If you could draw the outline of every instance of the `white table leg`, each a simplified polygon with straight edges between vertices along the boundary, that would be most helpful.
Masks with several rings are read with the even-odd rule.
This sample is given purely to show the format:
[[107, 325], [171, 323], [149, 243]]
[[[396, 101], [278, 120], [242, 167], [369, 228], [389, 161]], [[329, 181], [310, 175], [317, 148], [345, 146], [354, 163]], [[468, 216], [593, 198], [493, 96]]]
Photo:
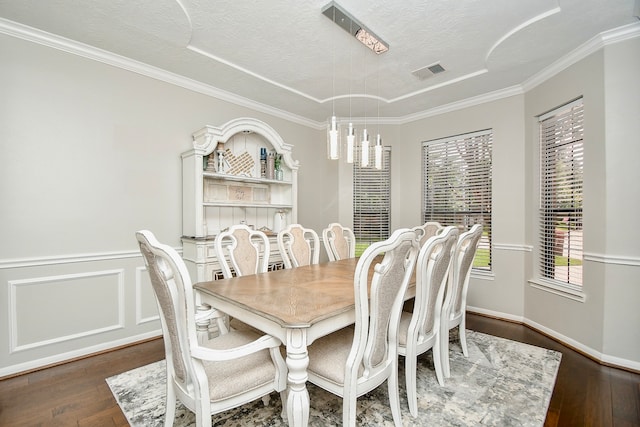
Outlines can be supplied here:
[[306, 382], [308, 378], [307, 371], [309, 360], [307, 349], [307, 333], [306, 329], [289, 329], [287, 333], [286, 354], [287, 352], [286, 362], [288, 369], [288, 385], [287, 408], [287, 415], [289, 426], [304, 427], [308, 426], [310, 404], [308, 391], [306, 387]]

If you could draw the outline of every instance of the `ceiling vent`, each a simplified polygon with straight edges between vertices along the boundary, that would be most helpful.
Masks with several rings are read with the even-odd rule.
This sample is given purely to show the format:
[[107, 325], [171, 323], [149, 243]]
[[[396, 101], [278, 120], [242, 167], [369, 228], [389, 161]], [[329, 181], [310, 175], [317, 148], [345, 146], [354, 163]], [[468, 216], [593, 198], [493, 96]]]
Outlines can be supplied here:
[[447, 71], [438, 63], [421, 68], [412, 72], [412, 74], [420, 80], [424, 80], [436, 74], [443, 73], [441, 72]]

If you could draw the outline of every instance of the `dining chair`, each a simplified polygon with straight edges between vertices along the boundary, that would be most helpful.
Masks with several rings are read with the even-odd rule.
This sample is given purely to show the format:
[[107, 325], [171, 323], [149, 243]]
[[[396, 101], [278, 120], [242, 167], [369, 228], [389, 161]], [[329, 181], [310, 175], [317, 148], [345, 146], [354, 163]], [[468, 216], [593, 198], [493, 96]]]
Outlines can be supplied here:
[[277, 234], [277, 244], [286, 269], [319, 263], [319, 252], [320, 250], [318, 234], [312, 229], [303, 227], [301, 224], [291, 224]]
[[405, 357], [405, 372], [408, 404], [412, 416], [417, 417], [417, 356], [432, 349], [433, 359], [437, 379], [440, 386], [444, 385], [441, 357], [440, 329], [441, 313], [448, 274], [454, 249], [459, 233], [457, 227], [449, 226], [444, 228], [440, 233], [429, 238], [421, 247], [417, 257], [416, 266], [416, 293], [412, 312], [402, 311], [401, 316], [399, 330], [398, 354]]
[[443, 370], [445, 378], [450, 377], [449, 350], [449, 331], [457, 326], [459, 330], [460, 345], [464, 356], [468, 358], [468, 352], [466, 338], [466, 301], [470, 274], [479, 242], [482, 236], [483, 228], [481, 224], [474, 224], [471, 229], [459, 235], [454, 252], [442, 311], [441, 332], [441, 345]]
[[247, 275], [267, 272], [270, 253], [270, 241], [264, 232], [252, 229], [245, 224], [231, 226], [227, 231], [220, 232], [215, 240], [215, 245], [218, 261], [221, 267], [224, 278]]
[[395, 426], [401, 426], [401, 416], [398, 383], [397, 331], [405, 293], [414, 269], [418, 247], [416, 233], [410, 229], [398, 229], [387, 240], [374, 243], [365, 250], [358, 260], [354, 274], [355, 310], [355, 325], [337, 331], [318, 339], [309, 346], [308, 381], [343, 398], [343, 426], [355, 426], [357, 398], [370, 391], [387, 381], [390, 406]]
[[344, 227], [338, 223], [330, 223], [322, 232], [324, 246], [328, 255], [329, 261], [333, 261], [355, 257], [355, 252], [356, 240], [353, 231], [349, 228]]
[[425, 243], [427, 239], [437, 234], [445, 227], [438, 222], [434, 221], [429, 221], [421, 225], [412, 228], [418, 233], [418, 239], [421, 246]]
[[271, 391], [280, 392], [283, 405], [287, 403], [283, 395], [286, 387], [287, 368], [280, 352], [281, 341], [271, 336], [261, 336], [249, 331], [232, 331], [200, 344], [196, 336], [195, 315], [196, 311], [194, 293], [188, 271], [182, 259], [172, 247], [159, 243], [153, 234], [147, 230], [136, 231], [136, 237], [147, 268], [158, 305], [164, 340], [167, 378], [166, 395], [165, 426], [173, 426], [177, 399], [196, 415], [196, 426], [211, 426], [211, 415], [233, 408], [260, 398], [267, 403]]

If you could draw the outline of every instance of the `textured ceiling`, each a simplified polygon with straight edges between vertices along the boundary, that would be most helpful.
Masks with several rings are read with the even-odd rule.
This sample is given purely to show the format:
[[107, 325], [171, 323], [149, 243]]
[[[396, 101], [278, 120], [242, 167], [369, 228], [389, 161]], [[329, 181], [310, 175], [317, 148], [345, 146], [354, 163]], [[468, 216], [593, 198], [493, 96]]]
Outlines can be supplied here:
[[[339, 5], [388, 43], [391, 50], [377, 56], [320, 13], [329, 0], [288, 1], [130, 0], [0, 0], [0, 18], [4, 27], [20, 24], [108, 51], [188, 78], [206, 85], [315, 122], [324, 122], [334, 108], [339, 116], [374, 117], [401, 120], [471, 98], [518, 87], [585, 44], [611, 30], [640, 26], [638, 19], [633, 16], [634, 0], [367, 0], [339, 0]], [[447, 71], [421, 80], [411, 72], [436, 63]]]

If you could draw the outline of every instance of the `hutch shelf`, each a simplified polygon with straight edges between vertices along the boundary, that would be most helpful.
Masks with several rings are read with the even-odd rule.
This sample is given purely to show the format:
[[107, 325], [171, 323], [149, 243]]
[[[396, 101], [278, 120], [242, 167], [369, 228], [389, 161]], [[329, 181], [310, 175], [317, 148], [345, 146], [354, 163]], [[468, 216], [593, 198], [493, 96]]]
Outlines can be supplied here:
[[265, 123], [254, 118], [240, 118], [231, 121], [220, 127], [206, 126], [193, 134], [193, 148], [182, 154], [183, 188], [183, 257], [194, 281], [215, 280], [220, 274], [220, 267], [215, 254], [214, 242], [217, 234], [233, 225], [242, 223], [263, 231], [270, 237], [271, 245], [270, 266], [276, 269], [283, 263], [277, 248], [275, 237], [280, 228], [297, 221], [297, 186], [298, 164], [292, 157], [292, 146], [284, 142], [278, 133]]

